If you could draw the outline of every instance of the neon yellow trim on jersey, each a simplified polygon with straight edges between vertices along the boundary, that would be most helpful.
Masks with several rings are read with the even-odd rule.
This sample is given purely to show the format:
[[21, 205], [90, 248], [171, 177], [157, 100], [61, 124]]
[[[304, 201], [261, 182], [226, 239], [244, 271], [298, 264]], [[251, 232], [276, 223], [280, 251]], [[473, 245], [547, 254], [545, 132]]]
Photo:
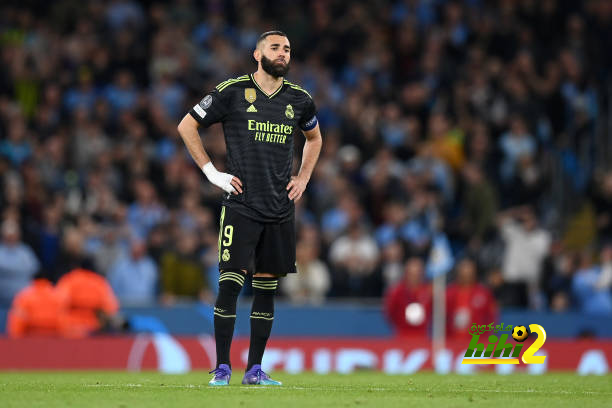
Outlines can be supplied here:
[[284, 83], [279, 86], [279, 87], [276, 91], [269, 95], [261, 88], [255, 79], [253, 75], [252, 73], [251, 75], [252, 81], [261, 92], [270, 99], [281, 91], [284, 85]]
[[220, 92], [224, 90], [224, 89], [233, 84], [240, 82], [248, 81], [250, 79], [248, 78], [243, 78], [245, 79], [240, 79], [232, 80], [229, 82], [218, 88], [216, 89]]
[[231, 80], [227, 80], [222, 82], [218, 84], [215, 88], [218, 89], [222, 86], [226, 84], [232, 80], [230, 79]]
[[248, 75], [244, 75], [236, 78], [230, 78], [218, 84], [215, 88], [217, 88], [217, 89], [230, 82], [233, 81], [241, 80], [245, 78], [248, 78]]
[[305, 89], [298, 85], [285, 80], [285, 83], [291, 87], [293, 89], [299, 90], [305, 93], [312, 99], [312, 97], [309, 93], [309, 92], [305, 90]]
[[215, 87], [220, 92], [229, 86], [238, 82], [248, 81], [249, 80], [249, 76], [248, 75], [244, 75], [237, 78], [231, 78], [226, 81], [221, 82], [220, 84]]
[[243, 78], [245, 79], [233, 79], [230, 81], [224, 84], [218, 88], [216, 89], [220, 92], [229, 86], [238, 82], [242, 82], [250, 80], [247, 78]]

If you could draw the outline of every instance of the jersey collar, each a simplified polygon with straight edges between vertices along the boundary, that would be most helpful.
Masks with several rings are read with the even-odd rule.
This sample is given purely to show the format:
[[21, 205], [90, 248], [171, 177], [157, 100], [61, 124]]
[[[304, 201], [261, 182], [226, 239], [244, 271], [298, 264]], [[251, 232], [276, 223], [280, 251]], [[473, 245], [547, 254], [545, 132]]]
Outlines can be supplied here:
[[270, 99], [279, 93], [282, 89], [285, 83], [283, 79], [283, 81], [279, 87], [272, 93], [271, 94], [267, 94], [259, 85], [255, 79], [253, 74], [251, 72], [250, 76], [252, 81], [259, 90]]

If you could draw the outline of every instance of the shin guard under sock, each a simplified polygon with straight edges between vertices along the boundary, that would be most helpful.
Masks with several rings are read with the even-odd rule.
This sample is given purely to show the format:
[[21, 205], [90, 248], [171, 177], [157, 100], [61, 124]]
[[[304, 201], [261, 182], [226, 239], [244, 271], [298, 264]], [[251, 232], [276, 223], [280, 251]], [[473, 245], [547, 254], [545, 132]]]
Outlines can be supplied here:
[[238, 297], [244, 283], [245, 275], [239, 271], [221, 271], [219, 279], [219, 291], [214, 310], [214, 326], [216, 347], [217, 363], [217, 368], [221, 364], [226, 364], [230, 365], [230, 350], [234, 329], [236, 314], [236, 306]]
[[247, 370], [256, 364], [261, 364], [266, 344], [271, 332], [274, 315], [274, 297], [278, 283], [278, 278], [274, 277], [254, 277], [252, 282], [253, 292], [253, 301], [250, 319], [251, 329], [250, 345], [248, 359]]

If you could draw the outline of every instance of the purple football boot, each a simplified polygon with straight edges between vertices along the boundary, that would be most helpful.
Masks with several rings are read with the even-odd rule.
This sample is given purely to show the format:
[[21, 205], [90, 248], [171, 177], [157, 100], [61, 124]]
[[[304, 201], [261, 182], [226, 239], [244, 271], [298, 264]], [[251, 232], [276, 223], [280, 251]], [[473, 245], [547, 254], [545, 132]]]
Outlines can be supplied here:
[[246, 372], [242, 382], [243, 385], [270, 385], [279, 386], [283, 384], [278, 381], [273, 380], [261, 369], [261, 365], [257, 364], [252, 367], [251, 369]]
[[209, 386], [225, 386], [229, 385], [229, 383], [231, 376], [231, 368], [226, 364], [220, 364], [219, 367], [209, 372], [209, 374], [214, 374], [213, 378], [209, 382]]

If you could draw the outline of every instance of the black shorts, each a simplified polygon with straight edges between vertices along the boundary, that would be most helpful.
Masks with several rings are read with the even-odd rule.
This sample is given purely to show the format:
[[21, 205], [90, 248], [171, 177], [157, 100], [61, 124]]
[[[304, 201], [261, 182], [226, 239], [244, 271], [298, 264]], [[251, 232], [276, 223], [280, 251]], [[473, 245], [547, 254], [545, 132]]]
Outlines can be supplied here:
[[244, 216], [227, 206], [222, 206], [219, 236], [219, 270], [245, 270], [252, 273], [268, 273], [280, 276], [296, 272], [296, 242], [294, 218], [282, 223], [261, 223]]

